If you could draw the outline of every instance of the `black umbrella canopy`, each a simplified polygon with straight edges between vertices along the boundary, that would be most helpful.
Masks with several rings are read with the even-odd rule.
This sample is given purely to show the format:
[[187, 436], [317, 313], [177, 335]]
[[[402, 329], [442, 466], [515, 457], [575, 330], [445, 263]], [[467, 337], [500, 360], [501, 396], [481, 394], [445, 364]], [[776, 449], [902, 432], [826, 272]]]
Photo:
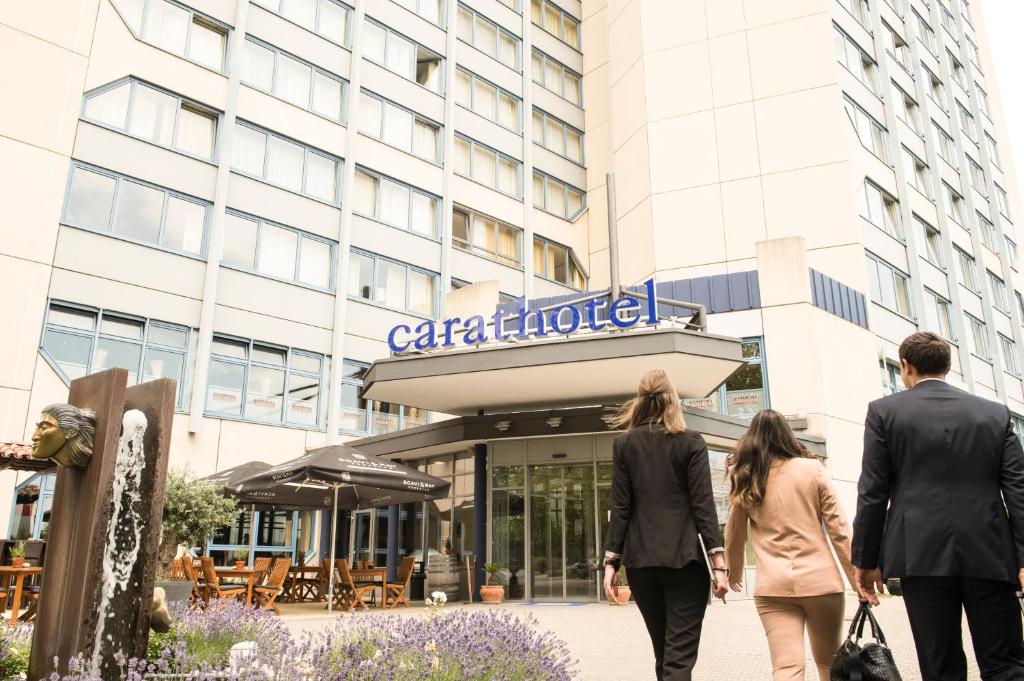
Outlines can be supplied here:
[[332, 497], [330, 491], [306, 487], [283, 488], [278, 490], [254, 490], [246, 492], [238, 492], [237, 487], [243, 480], [260, 474], [272, 468], [270, 464], [260, 461], [252, 461], [219, 472], [201, 479], [200, 482], [207, 482], [222, 488], [225, 496], [235, 499], [246, 506], [254, 505], [260, 510], [279, 508], [330, 509], [332, 505]]
[[306, 455], [257, 473], [235, 485], [234, 492], [241, 498], [259, 494], [273, 494], [282, 499], [301, 490], [309, 491], [314, 490], [329, 498], [333, 497], [334, 487], [338, 487], [338, 508], [351, 510], [372, 508], [441, 498], [447, 496], [451, 483], [401, 464], [385, 459], [363, 454], [356, 449], [343, 445], [333, 445], [309, 451]]

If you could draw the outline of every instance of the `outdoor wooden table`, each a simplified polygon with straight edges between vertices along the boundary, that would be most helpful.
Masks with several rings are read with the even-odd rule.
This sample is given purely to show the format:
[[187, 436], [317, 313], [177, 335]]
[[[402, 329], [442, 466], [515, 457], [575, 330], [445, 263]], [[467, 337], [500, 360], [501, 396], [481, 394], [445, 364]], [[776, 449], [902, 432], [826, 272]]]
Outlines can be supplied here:
[[386, 603], [387, 585], [387, 576], [388, 572], [387, 568], [371, 568], [367, 569], [350, 569], [350, 573], [354, 582], [375, 582], [380, 581], [382, 597], [379, 607], [383, 609]]
[[[23, 593], [25, 577], [43, 574], [43, 568], [38, 566], [26, 567], [0, 566], [0, 577], [7, 588], [8, 593], [11, 593], [10, 585], [13, 580], [14, 585], [13, 592], [13, 601], [11, 607], [11, 624], [16, 626]], [[32, 607], [25, 613], [25, 620], [31, 616]]]
[[219, 578], [235, 579], [236, 580], [244, 578], [246, 581], [246, 605], [251, 607], [253, 591], [254, 581], [257, 571], [248, 567], [240, 569], [232, 567], [216, 567], [215, 572]]
[[308, 574], [316, 575], [319, 571], [319, 567], [315, 565], [292, 565], [289, 569], [289, 584], [288, 589], [285, 594], [287, 602], [299, 602], [305, 599], [300, 597], [300, 580]]

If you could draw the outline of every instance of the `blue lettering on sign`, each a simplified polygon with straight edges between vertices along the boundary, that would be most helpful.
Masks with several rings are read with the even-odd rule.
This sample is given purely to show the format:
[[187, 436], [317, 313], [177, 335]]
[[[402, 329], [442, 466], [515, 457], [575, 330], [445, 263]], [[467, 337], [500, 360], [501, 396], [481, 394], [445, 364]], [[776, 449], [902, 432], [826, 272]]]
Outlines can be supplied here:
[[[462, 330], [461, 344], [469, 346], [481, 344], [490, 340], [507, 341], [512, 335], [522, 338], [533, 336], [542, 337], [551, 332], [563, 335], [572, 334], [584, 327], [596, 332], [607, 328], [607, 324], [598, 318], [598, 310], [608, 307], [608, 322], [615, 328], [628, 329], [643, 322], [647, 325], [659, 324], [654, 278], [644, 281], [646, 291], [645, 302], [632, 295], [623, 295], [611, 302], [601, 299], [589, 300], [580, 307], [571, 303], [564, 304], [546, 314], [538, 310], [529, 310], [526, 299], [520, 297], [518, 311], [507, 315], [499, 310], [486, 320], [479, 314], [464, 319], [457, 317], [435, 322], [431, 320], [423, 321], [413, 329], [404, 324], [395, 325], [387, 334], [387, 343], [392, 353], [401, 353], [412, 347], [418, 350], [436, 349], [440, 338], [442, 347], [452, 347], [456, 344], [455, 333]], [[505, 321], [516, 323], [516, 329], [511, 333], [506, 333]], [[493, 336], [488, 336], [488, 321], [493, 326]]]

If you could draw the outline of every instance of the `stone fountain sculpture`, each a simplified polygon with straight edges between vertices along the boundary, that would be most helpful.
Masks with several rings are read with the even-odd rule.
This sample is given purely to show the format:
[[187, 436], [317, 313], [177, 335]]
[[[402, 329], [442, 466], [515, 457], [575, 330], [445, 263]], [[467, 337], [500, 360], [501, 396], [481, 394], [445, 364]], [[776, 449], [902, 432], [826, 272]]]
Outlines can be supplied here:
[[128, 372], [123, 369], [113, 369], [72, 381], [67, 404], [49, 405], [40, 415], [33, 438], [33, 458], [51, 459], [58, 464], [46, 558], [28, 676], [31, 681], [47, 678], [52, 671], [64, 672], [68, 661], [79, 655], [103, 678], [117, 678], [116, 656], [145, 657], [152, 616], [156, 627], [164, 627], [164, 609], [154, 602], [154, 586], [176, 384], [172, 379], [160, 379], [127, 388]]

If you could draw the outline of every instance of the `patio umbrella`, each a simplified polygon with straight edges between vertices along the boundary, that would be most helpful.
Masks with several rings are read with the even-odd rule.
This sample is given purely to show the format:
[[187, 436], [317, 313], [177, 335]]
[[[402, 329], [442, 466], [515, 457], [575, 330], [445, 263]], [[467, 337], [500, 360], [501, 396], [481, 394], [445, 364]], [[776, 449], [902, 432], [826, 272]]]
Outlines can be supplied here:
[[[331, 532], [331, 560], [335, 556], [337, 512], [339, 508], [347, 510], [366, 509], [440, 498], [447, 496], [451, 483], [395, 462], [364, 454], [347, 445], [333, 445], [309, 451], [303, 456], [257, 473], [237, 483], [233, 491], [242, 498], [261, 493], [271, 493], [282, 499], [299, 490], [315, 490], [322, 494], [329, 489], [332, 493], [333, 505]], [[332, 612], [334, 569], [329, 571], [328, 612]]]

